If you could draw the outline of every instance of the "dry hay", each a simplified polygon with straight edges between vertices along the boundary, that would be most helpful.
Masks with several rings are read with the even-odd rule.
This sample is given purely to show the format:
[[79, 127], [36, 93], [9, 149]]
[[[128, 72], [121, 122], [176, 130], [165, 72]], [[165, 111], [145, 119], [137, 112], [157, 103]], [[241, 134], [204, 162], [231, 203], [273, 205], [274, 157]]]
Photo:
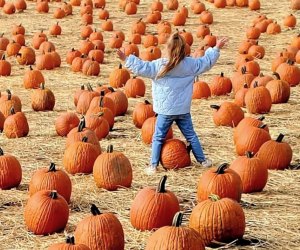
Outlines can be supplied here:
[[[0, 78], [1, 92], [8, 88], [21, 97], [24, 110], [29, 121], [30, 133], [28, 137], [10, 141], [1, 134], [0, 142], [5, 152], [13, 153], [20, 161], [23, 168], [23, 179], [20, 188], [7, 191], [0, 191], [0, 249], [44, 249], [54, 243], [64, 241], [65, 234], [73, 232], [78, 222], [87, 214], [91, 203], [96, 203], [103, 212], [109, 211], [116, 213], [124, 228], [126, 236], [126, 249], [144, 249], [146, 240], [150, 234], [149, 232], [142, 233], [132, 228], [129, 221], [129, 209], [135, 194], [143, 187], [150, 185], [157, 185], [159, 179], [163, 174], [168, 174], [167, 188], [173, 191], [179, 197], [182, 211], [186, 213], [186, 222], [192, 209], [196, 204], [195, 193], [198, 177], [205, 170], [196, 166], [185, 170], [165, 172], [149, 177], [142, 172], [149, 161], [150, 148], [141, 142], [140, 131], [133, 126], [131, 116], [134, 105], [142, 100], [129, 99], [128, 115], [116, 119], [115, 127], [106, 140], [100, 141], [103, 149], [109, 144], [113, 144], [116, 150], [123, 151], [132, 163], [134, 172], [132, 189], [109, 192], [96, 188], [92, 175], [71, 177], [73, 185], [72, 201], [70, 205], [71, 213], [68, 225], [64, 233], [41, 237], [27, 232], [23, 220], [23, 208], [28, 197], [28, 184], [33, 171], [41, 167], [48, 166], [51, 161], [62, 167], [65, 138], [57, 137], [54, 128], [54, 120], [62, 112], [74, 109], [72, 98], [73, 91], [83, 83], [107, 83], [108, 75], [119, 63], [112, 50], [107, 49], [105, 64], [101, 65], [101, 77], [86, 77], [81, 74], [72, 73], [69, 66], [63, 63], [61, 68], [53, 71], [43, 71], [46, 79], [46, 85], [55, 92], [56, 100], [55, 112], [33, 112], [30, 105], [30, 92], [22, 87], [22, 78], [26, 68], [15, 64], [15, 59], [10, 59], [13, 63], [12, 77]], [[288, 170], [280, 172], [271, 171], [267, 186], [263, 192], [242, 197], [247, 223], [245, 238], [253, 240], [253, 246], [234, 246], [235, 243], [220, 247], [234, 249], [299, 249], [300, 240], [299, 215], [300, 200], [299, 202], [300, 172], [295, 170]], [[245, 29], [253, 18], [261, 13], [281, 22], [283, 17], [290, 13], [289, 1], [273, 0], [261, 0], [262, 8], [259, 12], [251, 12], [247, 9], [232, 9], [216, 10], [210, 3], [204, 2], [214, 14], [215, 22], [211, 27], [213, 34], [228, 36], [231, 42], [222, 52], [221, 58], [213, 69], [200, 78], [208, 81], [214, 76], [222, 71], [231, 76], [238, 43], [244, 39]], [[211, 120], [212, 112], [208, 106], [233, 98], [230, 96], [200, 101], [193, 101], [192, 112], [196, 131], [201, 139], [207, 156], [217, 165], [224, 162], [231, 162], [235, 157], [232, 139], [232, 129], [221, 127], [216, 128]], [[286, 135], [285, 140], [290, 143], [294, 151], [293, 163], [299, 162], [300, 128], [299, 119], [300, 115], [299, 106], [300, 91], [299, 86], [292, 89], [291, 99], [288, 104], [272, 106], [272, 112], [265, 116], [273, 139], [281, 132]], [[50, 25], [56, 22], [52, 16], [54, 8], [60, 3], [51, 3], [50, 15], [38, 14], [34, 11], [34, 3], [28, 1], [28, 11], [10, 16], [0, 14], [0, 30], [9, 36], [11, 25], [22, 23], [26, 29], [26, 40], [31, 43], [32, 34], [41, 29], [48, 30]], [[73, 16], [59, 20], [64, 35], [50, 38], [54, 43], [63, 59], [69, 49], [73, 47], [77, 48], [79, 43], [80, 24], [79, 8], [76, 7]], [[266, 49], [266, 57], [260, 61], [263, 73], [270, 74], [270, 65], [275, 53], [284, 48], [298, 31], [284, 29], [281, 34], [274, 36], [262, 35], [259, 41]], [[115, 30], [123, 30], [128, 38], [131, 22], [148, 13], [149, 1], [142, 0], [136, 16], [128, 17], [118, 10], [117, 1], [108, 0], [107, 5], [115, 25]], [[194, 32], [199, 21], [195, 15], [191, 15], [185, 29]], [[94, 26], [100, 29], [100, 22], [97, 17], [97, 9], [94, 13]], [[151, 83], [147, 79], [147, 99], [151, 98]], [[164, 12], [162, 17], [171, 18], [170, 12]], [[105, 40], [109, 40], [110, 32], [104, 32]], [[200, 43], [196, 36], [193, 49]], [[177, 128], [175, 128], [175, 135], [182, 138]], [[148, 30], [155, 32], [155, 27], [151, 24]], [[300, 14], [294, 13], [298, 18]]]

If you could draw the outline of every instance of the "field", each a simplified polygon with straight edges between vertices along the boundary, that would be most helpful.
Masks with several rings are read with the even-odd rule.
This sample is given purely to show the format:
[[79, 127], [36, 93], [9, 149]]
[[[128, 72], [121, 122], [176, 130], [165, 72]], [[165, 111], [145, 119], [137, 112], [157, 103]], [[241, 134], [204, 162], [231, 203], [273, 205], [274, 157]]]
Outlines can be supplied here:
[[[158, 174], [150, 177], [144, 174], [144, 169], [149, 163], [150, 147], [145, 145], [140, 138], [140, 131], [132, 124], [132, 112], [135, 104], [145, 99], [151, 100], [151, 82], [145, 78], [147, 86], [146, 97], [137, 99], [130, 98], [128, 111], [125, 116], [117, 117], [114, 128], [105, 139], [100, 142], [103, 150], [110, 144], [114, 145], [115, 150], [123, 152], [131, 161], [134, 175], [132, 188], [110, 192], [97, 188], [91, 175], [71, 176], [73, 189], [70, 206], [70, 218], [65, 232], [42, 237], [33, 235], [27, 231], [23, 218], [23, 209], [28, 198], [28, 185], [32, 174], [36, 169], [48, 166], [52, 161], [62, 168], [62, 162], [65, 146], [65, 138], [56, 135], [54, 121], [59, 114], [66, 111], [74, 111], [73, 92], [83, 84], [90, 83], [94, 86], [99, 83], [107, 84], [110, 72], [120, 64], [115, 52], [107, 47], [105, 53], [105, 62], [101, 66], [100, 77], [88, 77], [80, 73], [73, 73], [65, 61], [66, 52], [79, 46], [81, 25], [79, 7], [73, 7], [73, 15], [59, 20], [63, 35], [56, 37], [47, 36], [55, 45], [62, 58], [62, 66], [57, 69], [43, 72], [46, 81], [45, 85], [55, 93], [56, 104], [53, 112], [34, 112], [31, 107], [31, 90], [24, 89], [22, 82], [24, 73], [28, 67], [20, 66], [14, 57], [8, 59], [12, 64], [12, 75], [8, 77], [0, 77], [0, 92], [9, 89], [21, 98], [24, 111], [29, 122], [30, 131], [27, 137], [16, 139], [7, 139], [4, 134], [0, 134], [0, 146], [6, 152], [15, 155], [20, 161], [23, 171], [23, 178], [20, 186], [16, 189], [0, 191], [0, 249], [45, 249], [51, 244], [64, 241], [65, 235], [73, 232], [78, 222], [89, 213], [90, 204], [97, 204], [101, 211], [115, 213], [122, 223], [125, 233], [126, 249], [144, 249], [146, 241], [151, 232], [140, 232], [132, 228], [129, 219], [129, 212], [132, 200], [140, 189], [146, 186], [156, 186], [162, 175], [168, 175], [167, 188], [173, 191], [180, 199], [181, 209], [185, 214], [185, 224], [188, 220], [191, 210], [197, 202], [195, 198], [197, 181], [204, 169], [196, 165], [183, 170], [164, 172], [161, 167]], [[244, 246], [232, 244], [218, 247], [229, 249], [300, 249], [299, 207], [300, 177], [299, 170], [290, 169], [283, 171], [269, 171], [269, 181], [263, 192], [242, 196], [242, 203], [246, 217], [246, 229], [245, 238], [253, 241], [252, 245]], [[210, 26], [213, 34], [229, 37], [229, 43], [222, 51], [218, 63], [208, 72], [199, 77], [209, 83], [212, 77], [223, 71], [227, 77], [234, 73], [234, 64], [239, 43], [245, 39], [245, 30], [258, 15], [263, 14], [281, 24], [284, 17], [292, 13], [299, 19], [299, 12], [292, 12], [289, 6], [290, 0], [261, 0], [261, 11], [251, 11], [247, 8], [235, 8], [217, 9], [209, 2], [204, 3], [213, 13], [215, 22]], [[195, 127], [207, 155], [217, 165], [224, 162], [232, 162], [236, 157], [232, 138], [233, 132], [232, 128], [215, 126], [212, 119], [212, 111], [208, 105], [221, 103], [225, 100], [232, 100], [233, 95], [218, 97], [214, 97], [207, 100], [193, 100], [192, 115]], [[300, 87], [292, 87], [291, 97], [288, 103], [273, 105], [270, 113], [266, 114], [265, 121], [268, 125], [273, 139], [280, 133], [285, 134], [285, 141], [289, 143], [293, 150], [293, 165], [299, 164], [300, 158]], [[38, 14], [35, 10], [35, 3], [27, 1], [27, 11], [11, 15], [5, 15], [0, 8], [0, 33], [4, 32], [5, 36], [11, 37], [10, 31], [13, 24], [22, 24], [26, 29], [26, 43], [31, 44], [33, 34], [42, 29], [47, 33], [49, 26], [55, 23], [52, 11], [62, 3], [51, 2], [49, 14]], [[266, 57], [259, 61], [263, 73], [271, 75], [271, 62], [279, 51], [289, 45], [292, 37], [299, 33], [298, 24], [295, 29], [282, 28], [282, 32], [277, 35], [262, 34], [258, 42], [266, 48]], [[107, 6], [116, 30], [122, 30], [128, 39], [132, 22], [147, 15], [151, 1], [141, 0], [137, 15], [129, 16], [119, 10], [117, 1], [107, 0]], [[195, 31], [200, 23], [198, 15], [190, 13], [185, 29], [194, 34], [193, 50], [201, 44], [201, 40], [195, 37]], [[101, 21], [97, 16], [98, 9], [94, 9], [94, 27], [100, 30]], [[173, 12], [164, 10], [163, 19], [171, 19]], [[148, 25], [147, 32], [155, 33], [156, 29], [154, 25]], [[111, 32], [103, 32], [105, 43], [111, 36]], [[182, 138], [178, 128], [174, 125], [175, 137]], [[179, 4], [189, 6], [191, 1], [181, 0]]]

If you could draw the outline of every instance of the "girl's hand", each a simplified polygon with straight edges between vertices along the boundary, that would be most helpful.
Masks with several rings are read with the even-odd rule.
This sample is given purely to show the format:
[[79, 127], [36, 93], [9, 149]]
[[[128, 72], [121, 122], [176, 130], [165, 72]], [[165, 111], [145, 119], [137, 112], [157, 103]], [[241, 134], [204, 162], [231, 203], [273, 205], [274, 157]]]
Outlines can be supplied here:
[[221, 37], [217, 39], [216, 46], [217, 48], [221, 49], [225, 46], [228, 41], [228, 38], [224, 37]]
[[117, 56], [123, 61], [125, 61], [126, 57], [125, 53], [119, 49], [117, 49], [116, 53], [117, 51]]

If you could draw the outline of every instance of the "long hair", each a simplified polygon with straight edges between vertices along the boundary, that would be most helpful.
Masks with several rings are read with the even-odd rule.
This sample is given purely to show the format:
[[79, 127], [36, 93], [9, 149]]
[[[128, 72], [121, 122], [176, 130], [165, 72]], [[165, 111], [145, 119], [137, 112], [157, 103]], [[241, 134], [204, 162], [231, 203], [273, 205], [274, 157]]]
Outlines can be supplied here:
[[169, 57], [169, 61], [168, 62], [164, 67], [158, 74], [156, 78], [160, 78], [164, 77], [167, 73], [176, 67], [185, 57], [185, 41], [183, 37], [177, 32], [170, 37], [170, 38], [167, 44], [167, 49]]

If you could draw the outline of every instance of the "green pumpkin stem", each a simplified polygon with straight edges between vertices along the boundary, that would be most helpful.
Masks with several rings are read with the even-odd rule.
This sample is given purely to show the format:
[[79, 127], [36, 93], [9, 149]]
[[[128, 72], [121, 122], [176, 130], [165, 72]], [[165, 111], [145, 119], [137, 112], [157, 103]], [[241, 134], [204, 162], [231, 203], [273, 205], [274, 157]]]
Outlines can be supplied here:
[[208, 197], [210, 200], [215, 202], [221, 199], [220, 198], [218, 195], [214, 194], [210, 194]]
[[82, 142], [88, 142], [88, 137], [84, 136], [82, 139]]
[[78, 132], [82, 132], [83, 130], [86, 126], [85, 121], [85, 117], [83, 116], [80, 121], [79, 125], [78, 126]]
[[225, 173], [225, 169], [229, 168], [228, 167], [228, 163], [224, 163], [220, 165], [215, 173], [220, 174], [224, 174]]
[[0, 156], [3, 156], [4, 154], [2, 147], [1, 149], [0, 147]]
[[66, 241], [66, 243], [71, 245], [75, 245], [75, 240], [74, 236], [67, 236]]
[[282, 141], [284, 137], [285, 136], [281, 133], [280, 133], [276, 140], [276, 142], [280, 142], [278, 143], [282, 142]]
[[180, 227], [182, 223], [183, 217], [184, 214], [181, 212], [177, 212], [174, 217], [172, 222], [172, 226], [175, 227]]
[[91, 207], [91, 212], [94, 216], [99, 215], [101, 215], [101, 213], [97, 206], [94, 204], [92, 204]]
[[218, 105], [210, 105], [211, 108], [218, 110], [220, 109], [220, 106]]
[[157, 193], [165, 193], [166, 191], [165, 186], [167, 178], [167, 177], [165, 174], [160, 180], [160, 181], [156, 190]]
[[7, 94], [7, 99], [10, 100], [11, 100], [12, 95], [10, 90], [8, 89], [6, 90]]
[[56, 167], [55, 163], [52, 162], [50, 165], [48, 172], [55, 172], [56, 170], [56, 168], [54, 167]]
[[249, 151], [246, 152], [246, 157], [248, 158], [252, 158], [254, 155], [254, 153]]
[[58, 198], [57, 191], [56, 190], [52, 190], [50, 194], [50, 197], [53, 199], [57, 199]]
[[107, 148], [107, 153], [112, 153], [113, 151], [113, 145], [109, 145]]

